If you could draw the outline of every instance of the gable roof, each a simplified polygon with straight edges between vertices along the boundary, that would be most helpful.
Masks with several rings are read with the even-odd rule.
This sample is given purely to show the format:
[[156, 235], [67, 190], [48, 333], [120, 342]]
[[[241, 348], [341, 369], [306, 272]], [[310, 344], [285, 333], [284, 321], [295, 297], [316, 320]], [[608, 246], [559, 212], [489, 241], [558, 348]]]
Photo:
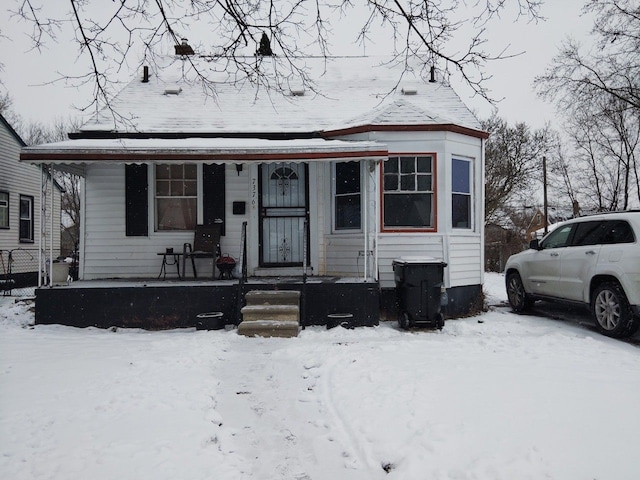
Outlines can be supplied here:
[[27, 145], [26, 144], [20, 136], [5, 118], [1, 113], [0, 115], [0, 123], [2, 123], [6, 128], [9, 133], [14, 137], [17, 142], [21, 147], [25, 147]]
[[[311, 81], [311, 86], [303, 90], [299, 72], [288, 70], [286, 60], [275, 57], [246, 58], [247, 63], [258, 62], [263, 75], [258, 85], [250, 80], [256, 71], [229, 71], [231, 63], [223, 58], [189, 57], [188, 61], [172, 56], [151, 75], [148, 82], [141, 81], [142, 77], [134, 79], [113, 99], [110, 110], [104, 109], [87, 122], [76, 137], [92, 137], [101, 133], [113, 136], [147, 133], [170, 135], [181, 134], [186, 136], [215, 135], [225, 136], [236, 135], [256, 136], [272, 134], [288, 134], [292, 138], [338, 132], [352, 128], [431, 127], [455, 126], [474, 136], [484, 136], [478, 121], [449, 85], [425, 81], [416, 70], [406, 69], [404, 64], [391, 64], [386, 57], [345, 57], [331, 58], [317, 57], [303, 59], [304, 73]], [[214, 92], [207, 92], [207, 87], [197, 78], [197, 68], [213, 82]]]

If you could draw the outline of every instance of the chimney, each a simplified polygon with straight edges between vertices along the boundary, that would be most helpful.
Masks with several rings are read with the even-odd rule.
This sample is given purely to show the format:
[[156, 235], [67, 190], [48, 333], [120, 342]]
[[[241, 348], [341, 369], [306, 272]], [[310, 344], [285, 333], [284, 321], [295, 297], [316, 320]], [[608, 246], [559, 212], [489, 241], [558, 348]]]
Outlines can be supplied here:
[[188, 43], [186, 38], [182, 38], [182, 43], [179, 45], [175, 45], [175, 54], [184, 56], [185, 55], [192, 55], [195, 53], [193, 49]]
[[147, 66], [143, 66], [143, 74], [142, 83], [148, 83], [149, 81], [149, 67]]
[[435, 68], [436, 67], [432, 66], [430, 68], [430, 77], [429, 81], [430, 83], [434, 83], [436, 82], [435, 73]]
[[256, 52], [256, 56], [273, 56], [273, 52], [271, 48], [270, 41], [266, 33], [263, 31], [261, 38], [258, 50]]

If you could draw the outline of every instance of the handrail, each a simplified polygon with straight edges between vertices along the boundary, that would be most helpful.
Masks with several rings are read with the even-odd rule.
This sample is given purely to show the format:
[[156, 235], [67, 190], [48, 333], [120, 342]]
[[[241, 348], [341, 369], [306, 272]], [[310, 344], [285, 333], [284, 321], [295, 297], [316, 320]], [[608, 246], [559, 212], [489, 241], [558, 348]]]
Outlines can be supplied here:
[[308, 221], [306, 218], [303, 223], [303, 283], [306, 283], [307, 271], [307, 266], [308, 244]]
[[301, 301], [300, 310], [300, 322], [305, 321], [306, 317], [306, 306], [307, 264], [308, 240], [308, 221], [309, 220], [305, 219], [303, 225], [303, 282], [300, 303]]
[[241, 316], [241, 312], [244, 294], [244, 285], [247, 278], [247, 266], [246, 262], [247, 250], [247, 241], [246, 237], [247, 221], [242, 222], [241, 237], [241, 246], [239, 258], [240, 276], [237, 293], [236, 306], [236, 325], [239, 325], [242, 319]]

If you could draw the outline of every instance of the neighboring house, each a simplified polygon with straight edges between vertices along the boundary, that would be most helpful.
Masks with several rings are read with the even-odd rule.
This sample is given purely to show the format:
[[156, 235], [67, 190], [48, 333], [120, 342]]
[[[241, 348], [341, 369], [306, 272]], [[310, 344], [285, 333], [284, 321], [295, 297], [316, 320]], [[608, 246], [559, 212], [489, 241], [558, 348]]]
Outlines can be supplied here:
[[[392, 310], [395, 299], [392, 259], [403, 256], [428, 256], [446, 261], [444, 280], [448, 295], [447, 316], [466, 314], [481, 297], [484, 267], [483, 236], [483, 201], [484, 143], [488, 135], [450, 86], [433, 78], [421, 79], [414, 72], [376, 57], [308, 58], [307, 73], [315, 84], [305, 90], [292, 72], [287, 84], [275, 83], [275, 76], [265, 79], [277, 88], [257, 87], [222, 58], [176, 57], [168, 67], [155, 73], [146, 69], [113, 99], [110, 110], [101, 111], [67, 141], [25, 148], [21, 160], [72, 169], [84, 177], [79, 275], [82, 280], [156, 278], [160, 267], [158, 253], [170, 248], [181, 252], [183, 243], [192, 241], [196, 223], [222, 223], [221, 252], [240, 258], [243, 227], [246, 221], [246, 266], [248, 277], [302, 277], [305, 265], [310, 278], [355, 279], [373, 286], [383, 310]], [[192, 63], [220, 78], [211, 95], [194, 74]], [[256, 56], [247, 62], [262, 62], [262, 70], [278, 59]]]
[[[43, 177], [40, 167], [19, 162], [20, 150], [26, 146], [24, 142], [3, 116], [0, 114], [0, 283], [4, 292], [27, 286], [38, 285], [39, 252], [42, 248], [42, 255], [48, 258], [52, 252], [55, 259], [60, 253], [60, 220], [61, 190], [48, 174]], [[46, 197], [48, 203], [53, 200], [52, 208], [45, 202], [44, 222], [42, 222], [41, 187], [48, 189]], [[40, 226], [46, 227], [43, 234]], [[51, 187], [54, 192], [51, 196]]]
[[[544, 234], [552, 229], [551, 226], [569, 219], [573, 218], [573, 214], [567, 210], [563, 210], [555, 207], [548, 208], [548, 218], [545, 222], [545, 216], [543, 210], [537, 206], [526, 229], [525, 234], [525, 242], [527, 245], [531, 239], [538, 238], [542, 238]], [[545, 233], [545, 223], [547, 227]]]

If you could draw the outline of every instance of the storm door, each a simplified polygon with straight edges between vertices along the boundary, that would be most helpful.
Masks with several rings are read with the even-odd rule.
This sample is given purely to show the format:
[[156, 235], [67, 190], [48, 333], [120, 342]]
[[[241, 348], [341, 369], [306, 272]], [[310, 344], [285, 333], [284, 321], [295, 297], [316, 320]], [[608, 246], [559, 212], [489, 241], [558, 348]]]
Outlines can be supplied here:
[[260, 218], [261, 227], [260, 236], [260, 266], [293, 266], [302, 265], [304, 248], [304, 222], [308, 217], [307, 172], [307, 165], [300, 163], [275, 163], [260, 165], [260, 189], [261, 193]]

